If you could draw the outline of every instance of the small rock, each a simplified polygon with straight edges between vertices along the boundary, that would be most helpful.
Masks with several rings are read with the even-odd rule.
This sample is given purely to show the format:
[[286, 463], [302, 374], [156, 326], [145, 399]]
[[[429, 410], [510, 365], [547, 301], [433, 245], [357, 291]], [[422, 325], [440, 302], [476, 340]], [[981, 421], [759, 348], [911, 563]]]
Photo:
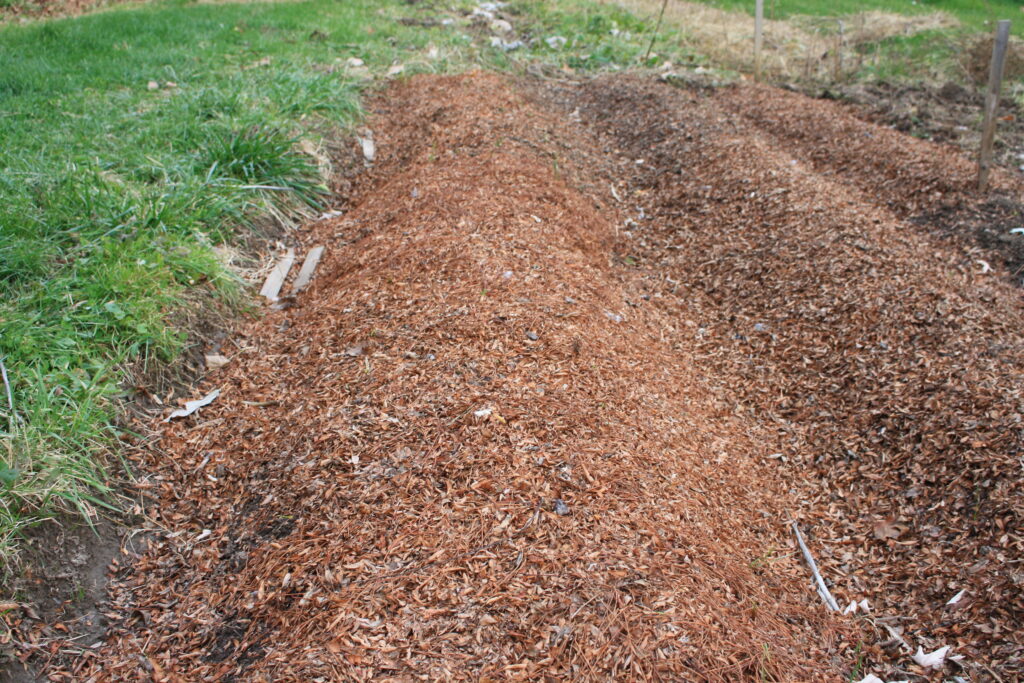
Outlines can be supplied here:
[[560, 49], [564, 47], [567, 43], [567, 39], [562, 36], [554, 35], [556, 36], [551, 36], [545, 39], [545, 43], [552, 49]]
[[512, 25], [507, 21], [500, 19], [496, 19], [490, 23], [490, 29], [494, 32], [504, 34], [512, 31]]
[[363, 346], [357, 345], [358, 346], [353, 346], [346, 349], [345, 354], [351, 357], [356, 357], [361, 356], [364, 352]]
[[570, 514], [570, 510], [568, 505], [564, 501], [560, 499], [556, 499], [554, 503], [554, 510], [557, 514], [561, 516], [565, 516]]
[[538, 341], [539, 337], [536, 333], [532, 331], [527, 331], [526, 336], [529, 340], [534, 341]]

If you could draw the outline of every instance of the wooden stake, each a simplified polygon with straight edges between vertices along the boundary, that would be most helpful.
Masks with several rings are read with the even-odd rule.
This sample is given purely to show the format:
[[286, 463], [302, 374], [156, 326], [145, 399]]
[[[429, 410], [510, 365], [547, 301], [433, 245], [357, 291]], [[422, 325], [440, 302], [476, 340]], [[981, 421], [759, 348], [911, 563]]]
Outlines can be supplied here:
[[997, 110], [1009, 38], [1010, 26], [1010, 20], [1000, 20], [997, 25], [994, 42], [984, 114], [984, 119], [979, 161], [978, 184], [979, 192], [986, 192], [992, 160]]
[[754, 52], [754, 73], [756, 82], [761, 80], [761, 67], [763, 34], [764, 0], [756, 0], [755, 17]]
[[838, 22], [838, 29], [836, 53], [836, 69], [833, 81], [837, 81], [841, 80], [843, 66], [844, 29], [845, 29], [843, 20], [839, 19]]
[[646, 63], [649, 58], [657, 35], [660, 30], [668, 0], [663, 0], [663, 1], [656, 25], [652, 34], [647, 51], [644, 58], [644, 63]]
[[273, 269], [267, 278], [259, 294], [272, 302], [277, 301], [278, 295], [295, 259], [295, 253], [293, 249], [289, 249], [284, 255], [279, 258]]
[[309, 283], [320, 260], [324, 250], [324, 246], [316, 246], [308, 252], [301, 268], [292, 286], [291, 293], [296, 294], [303, 290]]

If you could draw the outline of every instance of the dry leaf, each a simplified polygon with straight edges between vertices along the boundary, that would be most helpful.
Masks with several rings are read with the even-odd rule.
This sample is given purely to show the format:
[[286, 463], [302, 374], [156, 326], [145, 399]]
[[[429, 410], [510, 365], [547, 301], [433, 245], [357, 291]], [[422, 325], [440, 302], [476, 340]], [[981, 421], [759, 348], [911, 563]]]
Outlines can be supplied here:
[[879, 521], [874, 524], [873, 531], [874, 536], [879, 539], [896, 539], [903, 533], [903, 527], [895, 523], [895, 517], [891, 517]]

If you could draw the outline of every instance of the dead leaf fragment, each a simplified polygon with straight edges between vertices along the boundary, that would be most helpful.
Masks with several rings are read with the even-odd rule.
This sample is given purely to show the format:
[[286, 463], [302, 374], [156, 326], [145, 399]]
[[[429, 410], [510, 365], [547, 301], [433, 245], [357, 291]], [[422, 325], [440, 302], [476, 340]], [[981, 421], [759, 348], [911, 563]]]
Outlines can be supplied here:
[[874, 523], [873, 534], [876, 538], [881, 540], [888, 539], [896, 539], [901, 535], [905, 527], [895, 523], [895, 517], [890, 517]]
[[230, 362], [229, 358], [223, 355], [217, 354], [206, 354], [204, 357], [204, 361], [208, 369], [217, 369], [226, 365]]

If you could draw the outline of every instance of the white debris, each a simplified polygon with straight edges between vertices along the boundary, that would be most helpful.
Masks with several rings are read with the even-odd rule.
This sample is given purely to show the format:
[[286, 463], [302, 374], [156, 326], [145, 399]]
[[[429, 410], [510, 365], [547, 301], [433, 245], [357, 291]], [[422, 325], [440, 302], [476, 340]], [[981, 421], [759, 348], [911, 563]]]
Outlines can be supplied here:
[[172, 412], [163, 422], [168, 422], [175, 418], [186, 417], [190, 415], [200, 408], [212, 403], [220, 394], [220, 390], [216, 389], [200, 399], [186, 402], [185, 406]]
[[991, 266], [987, 261], [983, 260], [978, 260], [975, 262], [981, 266], [981, 274], [985, 274], [990, 272], [993, 270]]
[[545, 43], [552, 49], [560, 49], [564, 47], [568, 42], [566, 38], [558, 35], [556, 35], [545, 38]]
[[860, 601], [851, 601], [847, 607], [843, 610], [842, 614], [846, 615], [849, 614], [855, 614], [858, 610], [866, 613], [870, 611], [870, 605], [867, 599], [863, 599]]
[[344, 212], [339, 210], [330, 210], [323, 213], [319, 216], [319, 220], [326, 220], [340, 216], [344, 214]]
[[512, 32], [512, 25], [507, 21], [499, 19], [495, 19], [490, 24], [490, 30], [496, 33], [501, 33], [503, 34]]
[[947, 654], [951, 648], [947, 646], [942, 647], [930, 653], [924, 653], [922, 648], [919, 646], [916, 653], [911, 657], [917, 664], [925, 668], [930, 668], [938, 670], [943, 668]]
[[1010, 234], [1024, 234], [1024, 227], [1017, 227], [1019, 228], [1014, 228], [1010, 230]]
[[518, 49], [525, 46], [524, 42], [520, 40], [511, 41], [507, 41], [497, 36], [492, 36], [490, 39], [490, 43], [491, 47], [499, 48], [505, 51], [510, 51]]
[[624, 318], [620, 314], [609, 311], [605, 311], [605, 314], [608, 319], [614, 322], [619, 323], [623, 322]]
[[484, 419], [489, 417], [492, 413], [492, 408], [482, 408], [482, 409], [474, 411], [474, 416], [478, 418]]
[[346, 62], [346, 66], [351, 67], [361, 67], [365, 64], [363, 60], [359, 58], [354, 57], [350, 57]]
[[389, 77], [393, 77], [399, 75], [403, 72], [405, 68], [403, 64], [397, 64], [399, 65], [394, 65], [389, 68], [386, 75]]
[[955, 594], [948, 602], [947, 600], [946, 606], [954, 605], [958, 603], [963, 597], [966, 593], [966, 589], [964, 589]]
[[363, 135], [358, 135], [357, 139], [361, 146], [363, 155], [367, 163], [372, 163], [375, 158], [375, 145], [372, 131], [366, 130]]

